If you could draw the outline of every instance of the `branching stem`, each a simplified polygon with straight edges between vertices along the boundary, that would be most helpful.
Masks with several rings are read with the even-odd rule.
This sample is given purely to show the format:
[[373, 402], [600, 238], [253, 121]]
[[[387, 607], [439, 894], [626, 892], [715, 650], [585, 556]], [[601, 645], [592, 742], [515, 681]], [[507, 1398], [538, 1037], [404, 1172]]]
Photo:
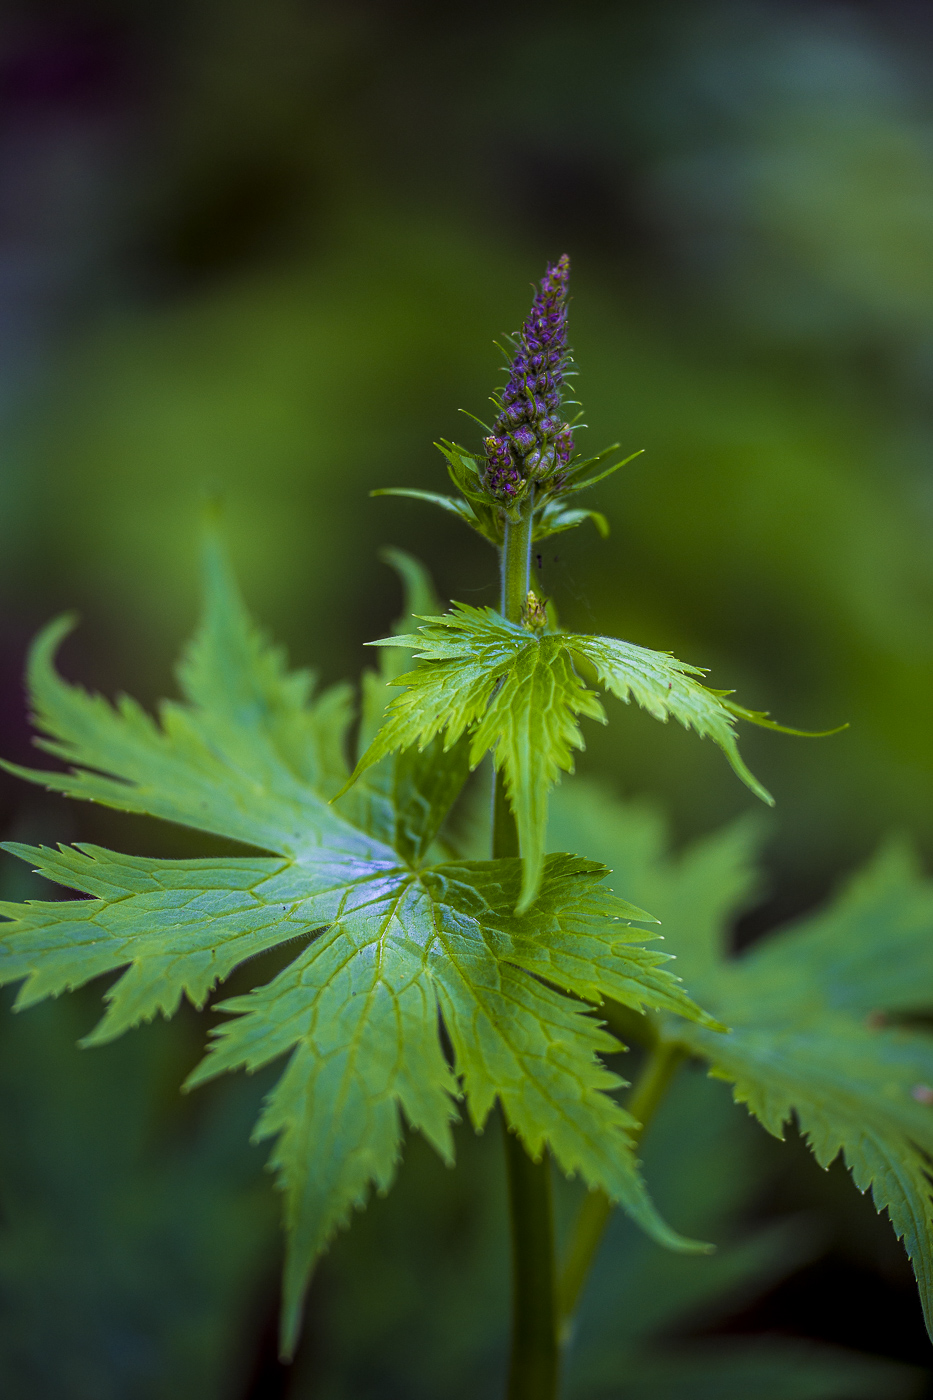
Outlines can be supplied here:
[[[581, 1207], [571, 1235], [557, 1289], [557, 1304], [561, 1341], [566, 1341], [569, 1336], [571, 1320], [612, 1212], [613, 1204], [603, 1191], [595, 1190], [588, 1194]], [[636, 1139], [640, 1138], [660, 1103], [677, 1069], [685, 1056], [679, 1046], [658, 1042], [648, 1052], [645, 1063], [626, 1104], [626, 1108], [639, 1123]]]

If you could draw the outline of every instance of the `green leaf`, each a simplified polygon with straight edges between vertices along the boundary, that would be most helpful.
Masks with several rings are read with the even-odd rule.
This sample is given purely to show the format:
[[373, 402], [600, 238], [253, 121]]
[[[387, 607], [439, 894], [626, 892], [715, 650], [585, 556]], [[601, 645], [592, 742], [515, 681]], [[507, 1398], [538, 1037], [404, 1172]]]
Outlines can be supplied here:
[[550, 501], [535, 519], [532, 539], [536, 542], [575, 527], [587, 519], [592, 519], [601, 538], [608, 538], [610, 531], [609, 522], [603, 514], [595, 510], [567, 509], [562, 507], [558, 501]]
[[535, 897], [544, 856], [548, 793], [562, 772], [573, 772], [573, 750], [583, 748], [578, 715], [606, 722], [602, 705], [573, 668], [574, 654], [591, 662], [604, 686], [626, 703], [630, 698], [662, 722], [671, 717], [717, 743], [740, 778], [767, 804], [774, 801], [740, 758], [734, 731], [735, 716], [719, 694], [693, 679], [704, 672], [670, 656], [610, 638], [561, 633], [540, 636], [492, 611], [456, 603], [447, 615], [426, 617], [418, 633], [384, 639], [371, 645], [412, 648], [422, 665], [391, 681], [404, 691], [389, 707], [384, 724], [359, 761], [348, 786], [372, 764], [401, 748], [423, 747], [442, 735], [448, 749], [469, 733], [474, 768], [488, 750], [502, 773], [518, 829], [526, 869], [519, 908], [526, 909]]
[[724, 692], [722, 704], [733, 716], [769, 730], [797, 737], [814, 738], [828, 737], [842, 732], [849, 728], [848, 722], [825, 731], [807, 731], [782, 725], [772, 720], [767, 711], [754, 711], [738, 705], [727, 698], [728, 692]]
[[561, 489], [560, 496], [567, 496], [584, 490], [602, 481], [615, 472], [628, 464], [643, 453], [645, 449], [640, 449], [596, 475], [581, 481], [575, 479], [583, 470], [602, 461], [616, 449], [617, 447], [607, 449], [593, 458], [581, 463], [573, 469], [571, 482]]
[[581, 712], [604, 721], [603, 707], [575, 673], [561, 637], [537, 639], [520, 626], [508, 623], [493, 611], [456, 604], [452, 613], [433, 620], [418, 636], [387, 639], [386, 645], [417, 646], [428, 663], [394, 681], [405, 688], [388, 710], [385, 723], [357, 765], [357, 774], [395, 750], [424, 746], [441, 734], [450, 748], [471, 730], [470, 761], [475, 768], [489, 749], [502, 772], [518, 829], [525, 871], [520, 908], [527, 908], [536, 894], [543, 867], [548, 792], [561, 771], [572, 771], [572, 749], [583, 745], [575, 715]]
[[[753, 833], [736, 827], [697, 846], [677, 862], [667, 861], [657, 843], [652, 851], [626, 843], [627, 823], [614, 819], [607, 803], [597, 819], [604, 835], [598, 852], [611, 859], [631, 895], [660, 914], [666, 943], [704, 1006], [733, 1029], [724, 1036], [666, 1021], [662, 1033], [709, 1061], [714, 1074], [732, 1082], [735, 1096], [778, 1138], [794, 1117], [820, 1164], [827, 1167], [841, 1152], [860, 1191], [870, 1189], [877, 1209], [886, 1209], [913, 1262], [928, 1327], [933, 1336], [933, 1206], [929, 1176], [933, 1153], [933, 1036], [902, 1019], [908, 1013], [928, 1013], [933, 1005], [933, 882], [922, 879], [911, 856], [897, 845], [885, 850], [825, 909], [760, 942], [738, 958], [729, 957], [729, 928], [736, 913], [749, 902], [756, 883]], [[582, 836], [565, 805], [561, 837]]]
[[482, 487], [482, 473], [476, 459], [458, 444], [442, 439], [436, 445], [446, 460], [449, 474], [454, 484], [461, 493], [476, 519], [476, 523], [470, 521], [474, 528], [490, 542], [497, 546], [501, 544], [503, 537], [503, 518], [500, 510], [491, 504], [489, 497]]
[[[522, 862], [430, 862], [435, 835], [466, 768], [466, 744], [428, 758], [411, 751], [369, 773], [370, 800], [336, 806], [326, 800], [346, 772], [342, 749], [350, 708], [344, 688], [313, 698], [311, 675], [292, 672], [249, 620], [216, 542], [206, 552], [206, 613], [178, 674], [186, 701], [162, 704], [158, 722], [126, 698], [114, 705], [62, 680], [51, 663], [60, 624], [41, 636], [30, 663], [33, 705], [50, 751], [75, 765], [71, 773], [15, 770], [53, 789], [187, 824], [259, 848], [241, 857], [169, 860], [123, 856], [94, 846], [6, 848], [88, 898], [0, 905], [0, 982], [22, 982], [17, 1004], [22, 1008], [105, 973], [118, 973], [105, 994], [106, 1014], [86, 1042], [98, 1045], [145, 1019], [172, 1014], [184, 996], [197, 1006], [241, 962], [273, 947], [292, 946], [297, 956], [270, 984], [223, 1006], [236, 1017], [222, 1028], [192, 1084], [242, 1064], [251, 1069], [290, 1056], [257, 1131], [277, 1138], [274, 1154], [290, 1227], [282, 1347], [291, 1352], [314, 1256], [373, 1188], [387, 1189], [398, 1167], [404, 1119], [450, 1157], [449, 1124], [461, 1095], [477, 1128], [498, 1098], [508, 1123], [535, 1155], [547, 1145], [560, 1167], [607, 1191], [659, 1240], [674, 1248], [695, 1249], [658, 1218], [637, 1169], [630, 1118], [609, 1094], [622, 1082], [598, 1058], [619, 1045], [587, 1011], [606, 995], [626, 1005], [710, 1018], [701, 1013], [631, 921], [649, 917], [604, 888], [605, 868], [570, 856], [549, 857], [536, 909], [516, 915]], [[412, 602], [431, 606], [430, 584], [417, 562], [395, 554]], [[439, 1010], [454, 1056], [449, 1066], [440, 1039]], [[396, 663], [385, 653], [381, 689]], [[380, 703], [372, 686], [370, 723]]]
[[[340, 813], [377, 838], [387, 841], [407, 859], [416, 864], [426, 856], [452, 804], [458, 796], [469, 773], [469, 754], [465, 742], [446, 752], [441, 744], [430, 745], [423, 751], [410, 749], [369, 769], [362, 782], [349, 790], [339, 802]], [[440, 605], [425, 567], [411, 555], [395, 548], [384, 548], [379, 557], [398, 574], [404, 586], [404, 613], [393, 629], [399, 634], [417, 621], [417, 615], [437, 610]], [[388, 649], [380, 652], [378, 671], [365, 671], [362, 678], [363, 709], [358, 740], [358, 754], [365, 750], [380, 727], [386, 707], [395, 692], [387, 688], [405, 667], [398, 653]]]
[[781, 1280], [815, 1259], [826, 1243], [811, 1217], [773, 1218], [750, 1234], [749, 1221], [776, 1165], [749, 1119], [734, 1107], [724, 1086], [685, 1066], [671, 1086], [642, 1141], [646, 1177], [669, 1213], [689, 1222], [692, 1231], [717, 1242], [717, 1254], [702, 1261], [660, 1250], [617, 1215], [612, 1219], [575, 1320], [573, 1351], [568, 1358], [567, 1392], [579, 1400], [606, 1400], [624, 1376], [626, 1400], [746, 1400], [770, 1396], [777, 1400], [847, 1400], [918, 1396], [926, 1373], [853, 1352], [788, 1337], [729, 1335], [728, 1319], [746, 1311]]
[[462, 521], [480, 532], [484, 533], [480, 520], [467, 500], [417, 489], [403, 488], [382, 488], [370, 491], [370, 497], [391, 496], [413, 499], [436, 505], [441, 509], [456, 516]]
[[339, 686], [312, 700], [313, 678], [309, 671], [287, 672], [282, 651], [269, 645], [248, 619], [215, 542], [208, 544], [205, 557], [206, 607], [204, 619], [179, 668], [179, 683], [188, 703], [162, 702], [157, 722], [132, 699], [121, 695], [116, 705], [60, 680], [51, 662], [57, 646], [74, 624], [63, 617], [42, 632], [29, 655], [28, 682], [34, 721], [44, 736], [38, 746], [78, 767], [67, 773], [2, 766], [51, 790], [194, 827], [285, 855], [317, 849], [324, 834], [339, 846], [364, 852], [367, 846], [327, 802], [347, 773], [341, 745], [352, 714], [350, 687]]
[[671, 716], [703, 737], [709, 736], [722, 749], [734, 771], [755, 794], [769, 805], [773, 805], [773, 798], [748, 769], [739, 755], [733, 725], [733, 716], [719, 695], [691, 678], [705, 673], [701, 669], [678, 661], [668, 654], [655, 652], [611, 638], [573, 636], [567, 643], [594, 665], [600, 681], [618, 698], [627, 704], [630, 697], [655, 718], [665, 723]]

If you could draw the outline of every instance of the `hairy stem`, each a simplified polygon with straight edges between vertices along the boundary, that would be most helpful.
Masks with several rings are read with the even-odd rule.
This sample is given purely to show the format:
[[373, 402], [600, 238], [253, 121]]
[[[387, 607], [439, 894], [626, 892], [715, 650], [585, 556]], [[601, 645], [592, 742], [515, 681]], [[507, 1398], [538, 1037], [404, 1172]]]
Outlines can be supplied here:
[[[557, 1287], [557, 1305], [562, 1341], [569, 1336], [569, 1325], [612, 1212], [613, 1204], [602, 1190], [589, 1192], [581, 1207], [571, 1237]], [[653, 1116], [685, 1054], [680, 1047], [659, 1042], [648, 1053], [645, 1063], [626, 1104], [626, 1108], [638, 1122], [639, 1126], [634, 1135], [637, 1142]]]
[[[556, 1400], [559, 1373], [550, 1159], [545, 1151], [540, 1161], [531, 1160], [519, 1138], [509, 1131], [504, 1134], [512, 1251], [512, 1334], [507, 1400]], [[530, 497], [524, 504], [519, 524], [507, 524], [501, 555], [501, 611], [508, 620], [520, 623], [529, 587], [533, 507]], [[494, 776], [492, 853], [495, 859], [519, 855], [518, 835], [503, 784]]]
[[531, 549], [533, 528], [533, 487], [521, 508], [521, 518], [518, 524], [506, 523], [504, 541], [500, 556], [501, 597], [500, 610], [507, 620], [520, 623], [530, 584]]

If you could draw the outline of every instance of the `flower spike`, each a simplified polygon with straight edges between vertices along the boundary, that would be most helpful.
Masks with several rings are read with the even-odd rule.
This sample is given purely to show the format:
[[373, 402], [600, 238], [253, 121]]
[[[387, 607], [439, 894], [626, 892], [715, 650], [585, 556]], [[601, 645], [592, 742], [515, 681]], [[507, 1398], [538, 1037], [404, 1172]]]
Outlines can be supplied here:
[[[565, 380], [574, 374], [567, 338], [567, 298], [570, 259], [565, 253], [553, 265], [548, 265], [520, 331], [509, 339], [508, 383], [491, 398], [497, 412], [491, 428], [472, 414], [467, 414], [485, 430], [480, 454], [443, 439], [437, 445], [447, 460], [449, 474], [463, 499], [401, 488], [384, 489], [371, 494], [408, 496], [428, 501], [463, 520], [496, 547], [502, 546], [506, 521], [516, 521], [523, 502], [533, 495], [535, 542], [591, 519], [602, 535], [608, 534], [608, 521], [598, 512], [570, 508], [568, 497], [597, 483], [639, 454], [635, 453], [590, 477], [584, 475], [616, 451], [618, 444], [586, 460], [575, 448], [574, 429], [587, 426], [579, 421], [583, 412], [575, 398], [563, 399]], [[565, 406], [579, 411], [565, 415]]]
[[571, 426], [561, 420], [562, 386], [568, 362], [566, 293], [570, 269], [569, 257], [564, 253], [557, 263], [547, 268], [527, 318], [516, 339], [508, 382], [501, 396], [501, 410], [496, 419], [493, 434], [485, 439], [486, 463], [483, 483], [491, 496], [510, 507], [525, 494], [529, 482], [545, 483], [555, 478], [570, 462], [574, 447]]

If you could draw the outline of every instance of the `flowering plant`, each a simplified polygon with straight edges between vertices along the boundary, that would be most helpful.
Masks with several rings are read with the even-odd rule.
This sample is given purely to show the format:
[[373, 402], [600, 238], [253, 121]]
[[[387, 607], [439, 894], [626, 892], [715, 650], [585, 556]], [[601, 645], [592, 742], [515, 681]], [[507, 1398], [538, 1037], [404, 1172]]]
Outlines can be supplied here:
[[[753, 794], [772, 801], [738, 755], [736, 721], [783, 728], [703, 683], [699, 668], [615, 638], [567, 633], [530, 583], [532, 541], [603, 516], [574, 506], [571, 499], [622, 464], [603, 467], [614, 448], [584, 460], [574, 446], [578, 417], [564, 418], [569, 264], [565, 256], [547, 271], [520, 333], [480, 453], [441, 443], [458, 496], [393, 489], [452, 511], [499, 550], [501, 607], [440, 609], [423, 568], [406, 555], [390, 554], [407, 588], [406, 616], [363, 678], [360, 724], [349, 760], [354, 701], [346, 685], [316, 694], [312, 674], [292, 671], [247, 615], [215, 528], [207, 533], [204, 616], [177, 672], [183, 699], [164, 702], [156, 719], [125, 696], [115, 705], [60, 678], [52, 657], [71, 622], [55, 621], [34, 644], [28, 677], [40, 745], [68, 765], [66, 772], [6, 767], [55, 791], [172, 821], [242, 843], [248, 854], [183, 860], [130, 857], [94, 846], [6, 847], [84, 898], [0, 906], [0, 982], [20, 982], [19, 1009], [110, 972], [104, 1017], [84, 1043], [99, 1044], [187, 999], [200, 1008], [232, 970], [260, 951], [287, 945], [294, 955], [268, 983], [214, 1005], [225, 1017], [186, 1086], [288, 1057], [255, 1131], [276, 1141], [271, 1160], [284, 1194], [288, 1238], [281, 1334], [283, 1355], [293, 1353], [313, 1262], [374, 1188], [388, 1190], [398, 1169], [406, 1122], [452, 1162], [451, 1124], [461, 1107], [479, 1132], [496, 1106], [504, 1122], [513, 1248], [512, 1400], [553, 1398], [575, 1305], [610, 1211], [617, 1205], [666, 1249], [705, 1253], [711, 1246], [685, 1237], [656, 1210], [636, 1155], [638, 1140], [683, 1058], [704, 1059], [774, 1134], [794, 1115], [824, 1166], [840, 1152], [907, 1242], [929, 1317], [933, 1271], [928, 1164], [933, 1154], [933, 1052], [925, 1035], [896, 1020], [917, 1005], [918, 972], [930, 961], [931, 891], [902, 854], [885, 857], [827, 914], [737, 963], [725, 956], [724, 920], [749, 892], [745, 836], [729, 834], [679, 866], [645, 850], [610, 812], [601, 825], [615, 840], [616, 892], [607, 866], [568, 849], [588, 846], [586, 819], [563, 826], [563, 849], [548, 852], [548, 794], [583, 744], [580, 717], [606, 722], [593, 684], [712, 739]], [[470, 776], [490, 754], [494, 795], [488, 852], [459, 851], [448, 819]], [[560, 1268], [555, 1258], [549, 1187], [553, 1168], [583, 1179], [588, 1190]], [[634, 1090], [603, 1062], [626, 1040], [644, 1047]], [[654, 944], [659, 912], [688, 986]]]

